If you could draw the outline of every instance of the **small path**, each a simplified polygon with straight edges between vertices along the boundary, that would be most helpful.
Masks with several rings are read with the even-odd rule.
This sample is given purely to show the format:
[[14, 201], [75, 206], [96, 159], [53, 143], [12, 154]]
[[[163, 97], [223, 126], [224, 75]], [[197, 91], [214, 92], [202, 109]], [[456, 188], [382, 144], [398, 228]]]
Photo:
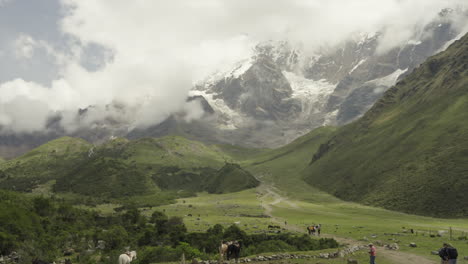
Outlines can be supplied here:
[[[262, 183], [258, 188], [261, 193], [262, 194], [258, 197], [265, 212], [271, 219], [271, 221], [290, 231], [301, 233], [305, 233], [306, 231], [304, 227], [288, 224], [286, 226], [284, 219], [279, 219], [272, 214], [273, 206], [282, 202], [286, 202], [290, 206], [296, 209], [300, 208], [298, 205], [281, 195], [272, 188], [275, 188]], [[410, 253], [400, 251], [388, 250], [378, 246], [377, 254], [381, 256], [395, 264], [436, 264], [438, 263], [425, 257]], [[349, 238], [339, 237], [334, 235], [322, 233], [321, 237], [332, 238], [339, 242], [340, 244], [352, 246], [365, 245], [366, 243]], [[268, 202], [267, 198], [273, 198], [273, 202]]]

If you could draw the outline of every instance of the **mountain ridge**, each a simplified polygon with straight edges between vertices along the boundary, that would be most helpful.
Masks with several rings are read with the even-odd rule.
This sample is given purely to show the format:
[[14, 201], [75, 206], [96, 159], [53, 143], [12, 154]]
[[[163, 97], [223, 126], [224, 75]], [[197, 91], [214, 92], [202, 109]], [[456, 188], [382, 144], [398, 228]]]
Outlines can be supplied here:
[[[341, 198], [407, 212], [440, 216], [468, 216], [468, 208], [457, 205], [466, 203], [468, 198], [463, 190], [468, 189], [468, 179], [464, 176], [468, 170], [467, 149], [468, 128], [463, 120], [468, 120], [468, 92], [468, 34], [461, 39], [455, 42], [445, 51], [432, 57], [386, 92], [362, 118], [337, 130], [330, 140], [320, 146], [311, 159], [309, 167], [303, 172], [306, 181]], [[422, 194], [431, 196], [422, 198]]]

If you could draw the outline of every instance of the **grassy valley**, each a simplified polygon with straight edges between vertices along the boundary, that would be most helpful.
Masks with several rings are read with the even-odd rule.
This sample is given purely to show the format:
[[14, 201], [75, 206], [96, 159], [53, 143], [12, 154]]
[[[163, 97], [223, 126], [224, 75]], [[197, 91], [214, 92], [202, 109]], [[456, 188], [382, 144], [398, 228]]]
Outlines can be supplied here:
[[[279, 252], [299, 252], [316, 256], [352, 246], [362, 246], [372, 242], [379, 246], [379, 263], [437, 263], [439, 257], [430, 253], [440, 248], [443, 242], [450, 241], [459, 251], [461, 263], [468, 263], [462, 256], [468, 256], [468, 197], [466, 193], [468, 189], [468, 122], [468, 35], [445, 51], [431, 58], [385, 94], [364, 117], [345, 127], [321, 127], [278, 149], [250, 149], [229, 145], [209, 145], [176, 136], [131, 140], [116, 138], [96, 147], [81, 139], [66, 137], [49, 142], [18, 158], [0, 162], [0, 221], [0, 249], [6, 253], [17, 250], [29, 261], [34, 255], [51, 259], [63, 259], [63, 251], [73, 248], [72, 259], [81, 263], [113, 263], [126, 246], [139, 250], [141, 258], [135, 262], [141, 264], [178, 260], [183, 252], [187, 258], [216, 259], [218, 243], [224, 239], [237, 239], [245, 241], [244, 258], [260, 254], [273, 255]], [[366, 251], [362, 249], [350, 255], [333, 259], [320, 259], [320, 263], [346, 263], [346, 258], [355, 258], [362, 262], [367, 258]], [[304, 236], [307, 226], [321, 223], [323, 238]], [[395, 243], [401, 248], [397, 251], [385, 250], [382, 246]], [[96, 247], [100, 240], [108, 244], [105, 248]], [[305, 259], [293, 262], [308, 263]]]

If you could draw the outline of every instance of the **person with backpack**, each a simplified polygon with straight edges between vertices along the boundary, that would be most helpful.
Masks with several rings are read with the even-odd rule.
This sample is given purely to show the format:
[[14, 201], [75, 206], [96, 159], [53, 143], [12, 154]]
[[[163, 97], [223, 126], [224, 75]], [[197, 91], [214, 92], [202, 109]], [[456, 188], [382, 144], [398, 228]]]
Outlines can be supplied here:
[[451, 245], [447, 243], [444, 243], [443, 245], [446, 250], [448, 258], [448, 264], [455, 264], [457, 263], [458, 253], [456, 248], [455, 248]]
[[441, 264], [448, 264], [448, 257], [447, 248], [444, 246], [446, 245], [445, 242], [443, 246], [439, 251], [439, 256], [441, 259]]

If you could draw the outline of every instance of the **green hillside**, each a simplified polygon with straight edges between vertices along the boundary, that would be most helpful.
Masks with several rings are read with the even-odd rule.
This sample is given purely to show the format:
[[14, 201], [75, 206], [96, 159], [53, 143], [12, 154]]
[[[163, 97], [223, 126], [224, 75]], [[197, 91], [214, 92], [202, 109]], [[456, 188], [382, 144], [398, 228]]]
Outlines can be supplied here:
[[336, 131], [326, 143], [322, 144], [311, 158], [310, 166], [303, 172], [306, 181], [341, 198], [401, 211], [427, 215], [451, 217], [468, 215], [468, 121], [468, 35], [450, 46], [446, 51], [432, 57], [386, 93], [361, 119]]
[[259, 185], [260, 182], [254, 178], [254, 176], [249, 172], [243, 169], [237, 164], [228, 163], [207, 180], [207, 184], [205, 188], [208, 192], [213, 193], [221, 193], [236, 192], [245, 189], [253, 188]]
[[68, 137], [64, 137], [49, 142], [35, 149], [22, 156], [15, 159], [0, 163], [0, 178], [1, 188], [22, 191], [29, 191], [35, 186], [46, 183], [48, 181], [56, 179], [58, 175], [63, 175], [69, 170], [69, 166], [77, 159], [85, 155], [92, 146], [91, 144], [81, 139]]
[[[233, 160], [230, 156], [225, 154], [219, 146], [209, 145], [174, 136], [159, 138], [145, 138], [132, 141], [118, 138], [99, 146], [94, 146], [80, 139], [66, 137], [52, 141], [35, 149], [23, 156], [0, 165], [0, 182], [2, 188], [23, 191], [30, 191], [42, 184], [53, 181], [53, 192], [67, 192], [88, 196], [108, 198], [115, 198], [154, 194], [161, 191], [182, 191], [195, 192], [207, 190], [206, 182], [216, 181], [224, 171], [222, 169], [227, 160]], [[236, 191], [256, 186], [256, 181], [252, 175], [242, 175], [243, 182], [228, 179], [241, 176], [231, 171], [223, 176], [230, 182], [230, 186], [217, 186], [215, 192], [223, 192]]]
[[313, 200], [315, 201], [325, 199], [329, 200], [331, 196], [327, 195], [323, 196], [323, 193], [314, 188], [310, 185], [306, 184], [302, 178], [301, 172], [307, 167], [310, 161], [311, 153], [315, 152], [321, 144], [327, 141], [336, 128], [332, 127], [321, 127], [299, 138], [287, 145], [280, 148], [268, 151], [264, 151], [240, 164], [246, 168], [264, 182], [269, 185], [273, 185], [288, 196], [294, 198], [302, 200]]

